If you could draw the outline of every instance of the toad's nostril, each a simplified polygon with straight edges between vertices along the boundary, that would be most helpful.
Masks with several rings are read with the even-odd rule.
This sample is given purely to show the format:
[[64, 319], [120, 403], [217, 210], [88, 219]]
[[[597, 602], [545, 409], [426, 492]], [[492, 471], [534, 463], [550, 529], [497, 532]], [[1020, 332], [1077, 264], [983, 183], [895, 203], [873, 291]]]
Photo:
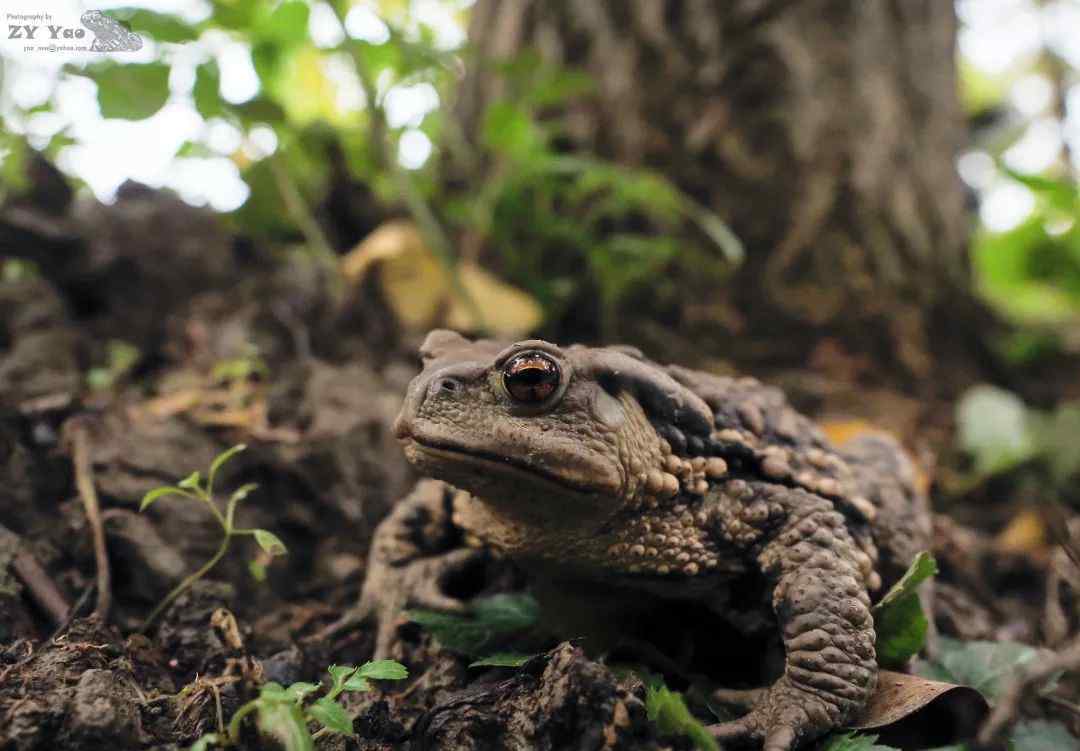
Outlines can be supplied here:
[[438, 392], [456, 393], [461, 387], [461, 383], [456, 379], [449, 377], [442, 377], [435, 380], [436, 381], [432, 384], [431, 393]]

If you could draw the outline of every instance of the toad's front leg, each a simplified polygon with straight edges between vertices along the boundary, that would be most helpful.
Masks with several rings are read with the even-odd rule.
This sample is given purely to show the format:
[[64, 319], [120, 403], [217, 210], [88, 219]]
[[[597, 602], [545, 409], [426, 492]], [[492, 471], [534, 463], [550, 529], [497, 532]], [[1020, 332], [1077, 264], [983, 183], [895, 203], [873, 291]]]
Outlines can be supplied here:
[[749, 713], [737, 720], [711, 727], [718, 740], [753, 742], [766, 751], [790, 751], [803, 742], [843, 725], [865, 705], [876, 685], [875, 635], [866, 584], [868, 561], [850, 535], [843, 516], [827, 500], [800, 490], [757, 483], [739, 483], [729, 498], [722, 502], [721, 533], [734, 544], [748, 545], [773, 586], [772, 603], [777, 616], [786, 653], [784, 675], [762, 694]]
[[389, 657], [404, 610], [411, 607], [446, 612], [463, 612], [467, 604], [445, 593], [444, 586], [448, 578], [485, 558], [484, 550], [461, 546], [463, 534], [452, 522], [454, 498], [460, 492], [440, 481], [422, 480], [410, 494], [399, 502], [377, 528], [371, 546], [361, 602], [317, 637], [324, 640], [365, 622], [375, 622], [375, 660]]

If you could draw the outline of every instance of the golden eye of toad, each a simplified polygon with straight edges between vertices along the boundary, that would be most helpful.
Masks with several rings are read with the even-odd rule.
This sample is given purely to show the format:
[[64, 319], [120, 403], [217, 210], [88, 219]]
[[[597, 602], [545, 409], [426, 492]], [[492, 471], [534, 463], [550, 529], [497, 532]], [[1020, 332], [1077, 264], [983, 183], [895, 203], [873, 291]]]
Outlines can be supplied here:
[[502, 373], [503, 383], [508, 394], [517, 401], [530, 404], [536, 404], [545, 401], [558, 389], [561, 376], [559, 365], [551, 358], [539, 352], [527, 352], [515, 356], [504, 365]]

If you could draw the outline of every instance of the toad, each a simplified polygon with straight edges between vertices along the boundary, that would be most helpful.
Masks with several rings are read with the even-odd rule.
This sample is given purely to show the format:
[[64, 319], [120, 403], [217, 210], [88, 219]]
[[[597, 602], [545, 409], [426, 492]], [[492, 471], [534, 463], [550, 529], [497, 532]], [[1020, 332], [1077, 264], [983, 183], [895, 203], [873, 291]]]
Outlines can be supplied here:
[[[837, 449], [809, 419], [792, 409], [781, 392], [750, 378], [724, 377], [651, 361], [631, 347], [558, 346], [540, 339], [509, 343], [468, 340], [452, 331], [431, 332], [420, 349], [424, 367], [409, 387], [394, 429], [410, 462], [431, 479], [395, 507], [375, 532], [363, 596], [353, 616], [377, 620], [376, 656], [387, 655], [405, 606], [460, 612], [462, 605], [442, 584], [482, 549], [510, 558], [533, 577], [539, 590], [570, 597], [579, 592], [578, 613], [608, 607], [607, 601], [695, 600], [732, 623], [766, 622], [783, 644], [783, 673], [767, 688], [717, 693], [724, 702], [743, 705], [745, 715], [710, 728], [719, 740], [752, 743], [766, 751], [787, 751], [842, 725], [860, 711], [875, 688], [878, 673], [871, 604], [929, 542], [931, 518], [912, 463], [891, 437], [867, 433]], [[757, 596], [732, 598], [732, 582], [753, 574]], [[605, 610], [609, 625], [619, 626], [617, 611]]]

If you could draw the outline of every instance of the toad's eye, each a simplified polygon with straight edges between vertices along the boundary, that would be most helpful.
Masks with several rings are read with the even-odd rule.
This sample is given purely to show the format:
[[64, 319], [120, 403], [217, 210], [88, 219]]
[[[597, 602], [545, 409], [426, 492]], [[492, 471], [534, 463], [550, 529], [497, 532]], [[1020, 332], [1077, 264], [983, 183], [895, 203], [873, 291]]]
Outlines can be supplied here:
[[547, 399], [559, 389], [561, 374], [560, 367], [551, 357], [538, 352], [527, 352], [515, 356], [505, 363], [502, 371], [503, 385], [511, 397], [516, 401], [529, 404], [539, 404]]

